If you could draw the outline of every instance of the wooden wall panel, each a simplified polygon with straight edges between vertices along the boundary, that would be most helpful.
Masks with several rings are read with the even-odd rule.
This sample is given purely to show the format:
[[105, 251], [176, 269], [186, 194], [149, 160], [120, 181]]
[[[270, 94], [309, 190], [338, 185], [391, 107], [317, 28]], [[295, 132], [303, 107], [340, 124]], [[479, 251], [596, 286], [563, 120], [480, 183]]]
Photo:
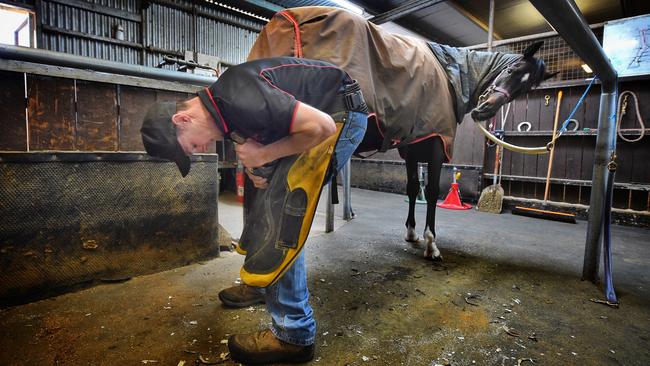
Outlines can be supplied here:
[[639, 211], [650, 211], [650, 206], [649, 204], [650, 200], [649, 196], [650, 192], [646, 191], [632, 191], [631, 204], [631, 209]]
[[[650, 135], [650, 130], [646, 130], [646, 136], [638, 142], [634, 143], [627, 143], [632, 145], [632, 170], [630, 178], [630, 182], [647, 184], [650, 183]], [[646, 126], [647, 129], [650, 129], [650, 126]]]
[[75, 127], [74, 80], [34, 75], [27, 75], [28, 110], [30, 150], [75, 150]]
[[148, 106], [154, 103], [156, 99], [156, 90], [126, 86], [120, 86], [120, 93], [119, 97], [120, 103], [120, 124], [119, 151], [145, 151], [140, 134], [140, 129], [144, 115], [147, 113]]
[[454, 143], [452, 162], [453, 164], [474, 165], [483, 165], [484, 143], [485, 139], [476, 126], [474, 126], [475, 123], [468, 114], [458, 126]]
[[565, 188], [565, 193], [564, 202], [565, 202], [574, 204], [579, 203], [580, 186], [566, 185]]
[[536, 195], [536, 184], [533, 182], [524, 182], [523, 186], [523, 190], [522, 197], [526, 198], [530, 198], [532, 199], [536, 198], [535, 193]]
[[[623, 141], [619, 139], [617, 142], [616, 152], [617, 154], [617, 159], [616, 182], [631, 182], [634, 169], [635, 161], [635, 149], [641, 146], [634, 143], [628, 143]], [[646, 162], [646, 168], [648, 165], [647, 160]]]
[[583, 152], [582, 157], [582, 162], [580, 170], [581, 172], [581, 179], [591, 181], [593, 176], [593, 169], [596, 140], [596, 136], [587, 136], [583, 138], [582, 148]]
[[590, 203], [591, 187], [583, 186], [582, 185], [580, 192], [580, 203], [584, 205], [589, 205]]
[[[511, 105], [510, 114], [512, 116], [512, 121], [509, 122], [506, 130], [512, 131], [516, 129], [515, 123], [518, 123], [526, 120], [526, 116], [527, 100], [526, 96], [523, 96], [514, 101]], [[520, 176], [524, 175], [524, 154], [518, 153], [512, 153], [510, 156], [511, 175], [515, 175]]]
[[613, 208], [624, 209], [628, 209], [629, 207], [629, 190], [625, 189], [614, 189], [613, 193], [612, 202], [612, 206]]
[[[545, 91], [539, 90], [535, 90], [528, 94], [528, 98], [525, 121], [531, 123], [531, 131], [539, 131], [539, 127], [540, 121], [539, 122], [540, 108], [540, 101], [543, 97]], [[537, 176], [537, 172], [538, 156], [528, 154], [524, 156], [524, 175], [533, 177]], [[526, 142], [526, 146], [543, 146], [546, 139], [539, 137], [532, 136], [524, 141], [530, 141], [530, 145]]]
[[96, 82], [78, 80], [76, 84], [77, 88], [77, 120], [76, 149], [83, 151], [118, 151], [118, 117], [116, 85]]
[[531, 122], [531, 131], [540, 131], [540, 124], [541, 108], [546, 108], [544, 105], [544, 96], [548, 92], [545, 90], [532, 90], [528, 95], [527, 110], [526, 117], [526, 121]]
[[[552, 89], [546, 89], [540, 96], [540, 108], [539, 117], [540, 125], [539, 130], [544, 131], [549, 133], [549, 136], [546, 136], [546, 142], [550, 141], [550, 133], [553, 128], [553, 121], [555, 113], [557, 98], [557, 92]], [[549, 154], [537, 155], [537, 176], [546, 178], [549, 160]], [[546, 101], [546, 96], [548, 96], [548, 104]]]
[[0, 133], [0, 150], [7, 151], [27, 151], [27, 131], [25, 113], [25, 85], [24, 74], [12, 72], [0, 71], [0, 76], [3, 86], [0, 91], [0, 114], [2, 117], [2, 133]]
[[[557, 91], [554, 89], [545, 89], [544, 93], [540, 94], [541, 99], [540, 102], [540, 109], [539, 116], [540, 124], [539, 131], [551, 131], [553, 127], [553, 123], [555, 114], [557, 99]], [[546, 96], [549, 96], [548, 105], [546, 102]]]
[[[572, 136], [562, 136], [556, 142], [556, 146], [553, 159], [553, 163], [551, 176], [557, 178], [565, 178], [568, 170], [567, 167], [567, 151], [571, 142]], [[549, 129], [552, 133], [557, 133], [560, 129], [565, 119], [569, 116], [571, 111], [576, 103], [577, 99], [574, 94], [576, 89], [566, 88], [562, 88], [563, 96], [559, 106], [559, 112], [556, 130], [553, 130], [556, 116], [555, 112], [557, 108], [557, 103], [553, 109], [553, 123]]]
[[548, 200], [549, 199], [550, 201], [559, 202], [563, 202], [564, 200], [564, 189], [565, 185], [563, 184], [558, 184], [550, 183], [549, 196]]
[[580, 125], [581, 129], [585, 128], [596, 129], [598, 128], [598, 117], [600, 102], [600, 95], [601, 91], [598, 85], [597, 85], [591, 89], [583, 102], [584, 106], [584, 116], [582, 121], [580, 121]]

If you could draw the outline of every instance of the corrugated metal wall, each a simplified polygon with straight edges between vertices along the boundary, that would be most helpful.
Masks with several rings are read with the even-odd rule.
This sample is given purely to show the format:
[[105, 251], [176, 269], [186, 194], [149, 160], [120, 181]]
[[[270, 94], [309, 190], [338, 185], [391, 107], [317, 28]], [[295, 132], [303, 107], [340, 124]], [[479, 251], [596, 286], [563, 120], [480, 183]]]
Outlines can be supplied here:
[[[154, 1], [132, 0], [43, 0], [35, 2], [38, 22], [39, 48], [113, 61], [150, 66], [157, 66], [162, 60], [163, 54], [183, 58], [186, 50], [219, 57], [226, 65], [244, 62], [264, 22], [209, 3], [198, 4], [185, 0], [160, 0]], [[123, 30], [123, 39], [116, 38], [116, 30], [118, 26]]]

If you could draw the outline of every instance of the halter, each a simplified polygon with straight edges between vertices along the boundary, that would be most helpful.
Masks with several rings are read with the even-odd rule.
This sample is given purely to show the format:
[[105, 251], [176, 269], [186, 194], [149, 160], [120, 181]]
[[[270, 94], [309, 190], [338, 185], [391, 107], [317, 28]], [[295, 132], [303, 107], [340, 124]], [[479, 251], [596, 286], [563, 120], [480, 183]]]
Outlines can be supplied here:
[[479, 104], [480, 104], [487, 99], [489, 95], [496, 91], [503, 93], [507, 97], [507, 102], [511, 102], [511, 94], [505, 89], [501, 87], [496, 85], [497, 79], [498, 81], [503, 73], [508, 71], [514, 63], [509, 66], [501, 71], [494, 79], [490, 86], [479, 96], [478, 100]]
[[[504, 94], [507, 99], [506, 104], [512, 100], [512, 96], [509, 91], [503, 88], [496, 85], [497, 80], [501, 77], [503, 73], [511, 69], [520, 59], [511, 64], [506, 68], [501, 71], [494, 79], [490, 86], [479, 96], [478, 100], [479, 104], [486, 100], [490, 94], [496, 91]], [[537, 85], [541, 79], [544, 72], [543, 62], [538, 58], [535, 63], [536, 69], [537, 69], [532, 80], [532, 85]]]

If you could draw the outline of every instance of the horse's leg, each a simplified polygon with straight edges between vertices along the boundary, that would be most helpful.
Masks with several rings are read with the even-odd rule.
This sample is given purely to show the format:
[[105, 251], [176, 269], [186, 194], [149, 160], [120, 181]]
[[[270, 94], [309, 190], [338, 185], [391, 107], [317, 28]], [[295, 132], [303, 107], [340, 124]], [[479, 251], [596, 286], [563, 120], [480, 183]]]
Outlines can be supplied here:
[[415, 208], [417, 196], [420, 188], [419, 184], [418, 169], [418, 163], [414, 156], [406, 156], [407, 182], [407, 193], [409, 201], [408, 216], [405, 224], [407, 231], [405, 238], [406, 242], [417, 242], [419, 239], [415, 231], [416, 222], [415, 221]]
[[431, 150], [427, 158], [428, 168], [428, 183], [426, 187], [427, 210], [426, 225], [424, 232], [424, 237], [426, 246], [424, 254], [425, 258], [430, 258], [436, 260], [441, 260], [442, 258], [435, 242], [436, 235], [435, 230], [435, 221], [436, 205], [439, 192], [439, 182], [442, 165], [445, 158], [444, 147], [441, 138], [431, 138]]

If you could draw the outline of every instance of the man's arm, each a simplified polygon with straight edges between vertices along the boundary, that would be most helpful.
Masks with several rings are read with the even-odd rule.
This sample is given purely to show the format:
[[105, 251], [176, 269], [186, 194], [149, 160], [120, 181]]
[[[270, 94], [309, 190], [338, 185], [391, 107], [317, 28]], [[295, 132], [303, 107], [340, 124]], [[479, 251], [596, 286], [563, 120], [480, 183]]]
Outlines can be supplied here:
[[293, 123], [292, 130], [289, 135], [269, 145], [263, 145], [251, 139], [246, 140], [245, 144], [235, 145], [235, 149], [243, 165], [248, 168], [255, 168], [283, 157], [303, 152], [317, 145], [332, 135], [336, 132], [336, 125], [329, 115], [304, 103], [299, 103]]

